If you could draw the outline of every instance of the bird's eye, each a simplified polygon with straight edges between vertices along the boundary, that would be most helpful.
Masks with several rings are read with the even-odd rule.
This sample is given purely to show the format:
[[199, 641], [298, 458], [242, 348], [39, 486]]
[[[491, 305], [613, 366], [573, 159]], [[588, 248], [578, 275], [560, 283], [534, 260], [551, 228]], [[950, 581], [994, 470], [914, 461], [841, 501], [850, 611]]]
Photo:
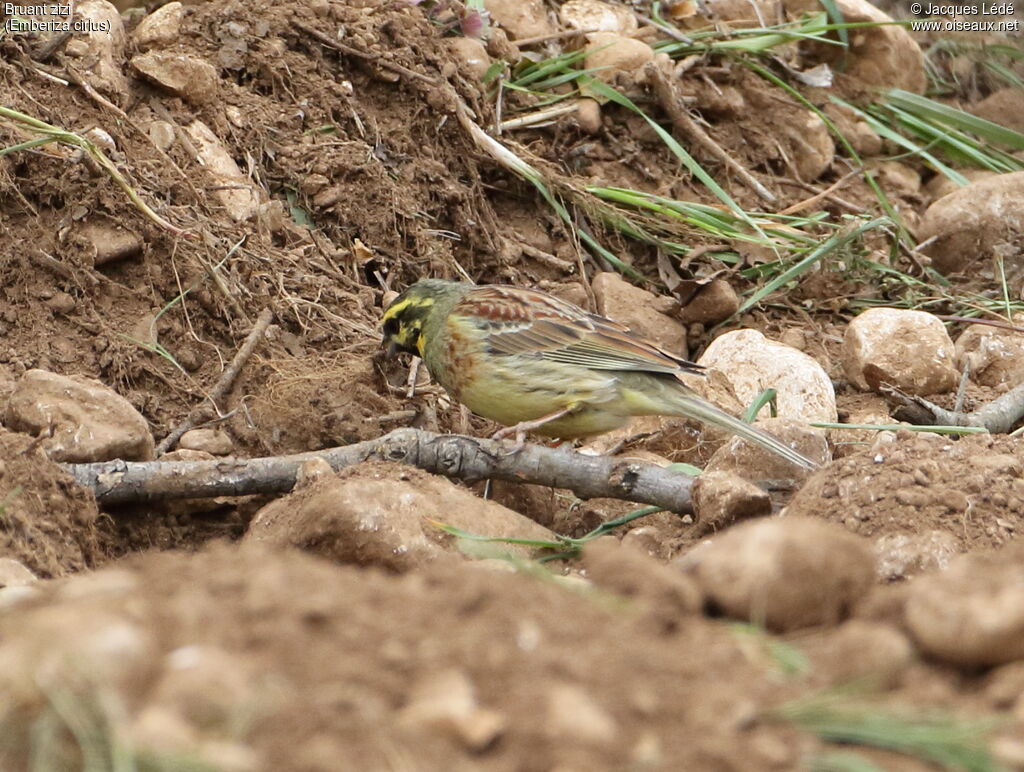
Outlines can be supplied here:
[[398, 333], [400, 325], [397, 318], [391, 317], [385, 321], [383, 328], [383, 332], [386, 337], [395, 337]]

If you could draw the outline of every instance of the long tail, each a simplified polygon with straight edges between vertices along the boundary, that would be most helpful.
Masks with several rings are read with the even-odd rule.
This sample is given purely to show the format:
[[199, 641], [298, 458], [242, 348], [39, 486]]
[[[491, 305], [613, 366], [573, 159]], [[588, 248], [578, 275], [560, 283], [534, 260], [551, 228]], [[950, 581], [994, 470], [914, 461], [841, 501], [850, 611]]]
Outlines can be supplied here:
[[671, 401], [681, 415], [714, 425], [773, 452], [797, 465], [806, 469], [817, 469], [819, 465], [771, 435], [727, 413], [694, 393], [675, 388]]

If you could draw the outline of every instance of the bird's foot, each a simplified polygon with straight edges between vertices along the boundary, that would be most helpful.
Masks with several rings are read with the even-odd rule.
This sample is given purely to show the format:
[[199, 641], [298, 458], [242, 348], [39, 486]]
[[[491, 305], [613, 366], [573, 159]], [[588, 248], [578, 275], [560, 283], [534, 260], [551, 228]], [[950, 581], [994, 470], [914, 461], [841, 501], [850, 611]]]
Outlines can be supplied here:
[[506, 427], [493, 434], [491, 439], [498, 440], [514, 435], [515, 441], [509, 455], [513, 455], [521, 450], [525, 444], [527, 432], [532, 431], [572, 412], [576, 407], [566, 407], [536, 419], [520, 422], [512, 426]]
[[506, 427], [496, 432], [492, 435], [492, 439], [497, 440], [505, 439], [510, 436], [514, 436], [514, 443], [507, 453], [507, 455], [514, 455], [520, 451], [525, 445], [527, 432], [533, 427], [525, 426], [533, 422], [523, 422], [510, 427]]

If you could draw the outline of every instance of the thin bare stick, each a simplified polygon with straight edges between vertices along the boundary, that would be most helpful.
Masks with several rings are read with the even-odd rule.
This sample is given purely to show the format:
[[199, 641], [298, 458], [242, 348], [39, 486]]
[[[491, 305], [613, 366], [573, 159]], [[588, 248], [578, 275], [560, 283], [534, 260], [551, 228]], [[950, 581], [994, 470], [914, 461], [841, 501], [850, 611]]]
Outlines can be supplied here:
[[579, 106], [577, 102], [566, 104], [560, 104], [549, 107], [524, 115], [501, 122], [498, 126], [499, 132], [519, 128], [530, 127], [561, 116], [576, 112]]
[[883, 383], [880, 389], [882, 394], [917, 412], [913, 422], [924, 424], [929, 420], [938, 425], [981, 427], [994, 434], [1009, 432], [1013, 425], [1024, 416], [1024, 382], [971, 413], [959, 413], [945, 409], [921, 397], [910, 395]]
[[101, 504], [289, 492], [303, 463], [321, 458], [337, 470], [369, 460], [383, 460], [412, 465], [432, 473], [471, 481], [495, 479], [569, 489], [583, 499], [606, 497], [658, 506], [683, 514], [691, 511], [690, 492], [693, 478], [683, 473], [639, 461], [581, 454], [568, 449], [526, 445], [513, 454], [505, 442], [403, 428], [374, 440], [317, 452], [255, 459], [225, 459], [195, 462], [109, 462], [63, 465], [79, 484], [91, 490]]
[[968, 356], [964, 361], [963, 370], [957, 392], [953, 411], [958, 420], [953, 425], [959, 425], [959, 419], [962, 414], [962, 410], [966, 394], [966, 390], [968, 383], [971, 370], [970, 359]]
[[[273, 312], [266, 308], [259, 316], [248, 336], [207, 397], [215, 410], [219, 410], [218, 403], [230, 389], [242, 368], [251, 356], [273, 318]], [[207, 403], [201, 403], [190, 412], [183, 422], [173, 429], [156, 447], [157, 456], [163, 454], [177, 442], [183, 434], [201, 422], [207, 413]]]
[[778, 214], [785, 215], [792, 215], [817, 205], [821, 201], [830, 198], [832, 194], [853, 177], [863, 173], [863, 169], [854, 169], [846, 174], [827, 188], [805, 200], [796, 203], [780, 211]]
[[701, 128], [682, 106], [673, 86], [664, 72], [658, 65], [652, 62], [645, 66], [644, 72], [649, 82], [653, 85], [656, 97], [672, 122], [674, 129], [687, 139], [697, 143], [732, 171], [761, 198], [768, 203], [774, 203], [776, 199], [753, 175], [731, 156]]
[[381, 57], [376, 54], [369, 53], [334, 40], [315, 29], [299, 21], [293, 21], [292, 26], [298, 30], [312, 37], [322, 44], [341, 53], [368, 61], [371, 61], [380, 66], [411, 78], [415, 79], [437, 86], [438, 82], [433, 78]]
[[520, 48], [530, 46], [539, 43], [568, 38], [580, 35], [585, 35], [602, 31], [598, 28], [591, 29], [574, 29], [531, 37], [517, 39], [510, 42]]

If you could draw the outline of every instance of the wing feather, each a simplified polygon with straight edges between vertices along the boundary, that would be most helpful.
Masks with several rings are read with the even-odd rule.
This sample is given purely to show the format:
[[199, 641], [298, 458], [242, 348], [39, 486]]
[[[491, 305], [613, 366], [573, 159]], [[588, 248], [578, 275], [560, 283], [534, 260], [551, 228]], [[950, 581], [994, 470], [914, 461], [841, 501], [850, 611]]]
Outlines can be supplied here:
[[552, 361], [600, 370], [633, 371], [670, 374], [702, 371], [699, 366], [664, 350], [617, 322], [595, 314], [588, 313], [570, 303], [542, 292], [509, 287], [481, 286], [468, 293], [452, 311], [457, 314], [470, 318], [485, 331], [486, 342], [492, 352], [507, 355], [531, 355]]

